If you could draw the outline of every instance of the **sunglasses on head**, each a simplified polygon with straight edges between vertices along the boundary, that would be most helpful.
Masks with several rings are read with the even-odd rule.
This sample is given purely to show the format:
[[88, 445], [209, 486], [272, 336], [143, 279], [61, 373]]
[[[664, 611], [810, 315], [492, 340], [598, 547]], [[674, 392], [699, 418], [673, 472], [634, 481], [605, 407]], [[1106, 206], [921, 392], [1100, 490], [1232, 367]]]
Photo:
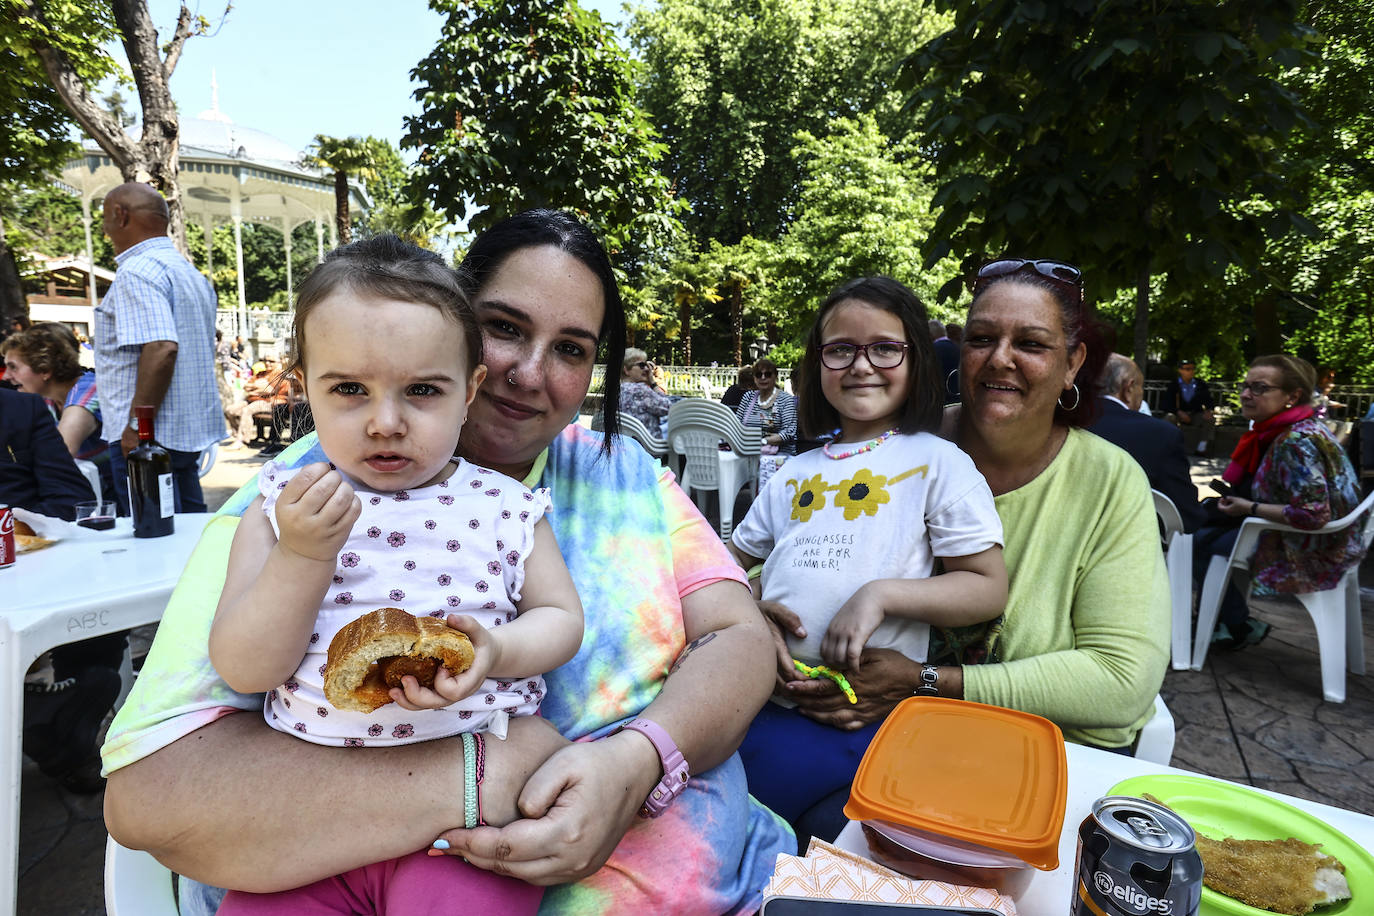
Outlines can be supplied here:
[[1033, 272], [1073, 292], [1078, 301], [1082, 302], [1083, 292], [1082, 271], [1073, 265], [1049, 259], [1031, 259], [1009, 258], [991, 261], [986, 263], [978, 269], [973, 284], [973, 291], [976, 296], [996, 279], [1021, 272]]

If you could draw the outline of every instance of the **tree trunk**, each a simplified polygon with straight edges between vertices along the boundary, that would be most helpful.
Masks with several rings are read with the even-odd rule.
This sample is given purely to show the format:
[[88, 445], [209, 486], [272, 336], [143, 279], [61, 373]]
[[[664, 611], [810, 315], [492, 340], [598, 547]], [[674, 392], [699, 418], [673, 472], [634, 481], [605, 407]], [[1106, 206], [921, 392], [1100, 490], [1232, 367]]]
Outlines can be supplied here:
[[692, 365], [692, 349], [691, 344], [692, 322], [692, 304], [691, 297], [684, 296], [679, 303], [680, 338], [683, 348], [682, 365]]
[[1149, 260], [1147, 256], [1138, 269], [1136, 293], [1136, 303], [1133, 340], [1133, 351], [1134, 359], [1142, 372], [1146, 371], [1148, 358], [1148, 341], [1150, 278]]
[[22, 285], [15, 255], [8, 245], [5, 235], [3, 221], [0, 221], [0, 320], [4, 321], [0, 328], [0, 337], [6, 336], [14, 318], [27, 316], [28, 308]]
[[741, 365], [743, 345], [742, 328], [742, 284], [738, 279], [731, 283], [730, 304], [731, 330], [732, 335], [734, 364]]
[[[35, 31], [32, 44], [57, 92], [80, 125], [112, 159], [125, 181], [148, 182], [166, 197], [169, 213], [168, 233], [182, 254], [189, 256], [185, 233], [185, 221], [179, 186], [179, 120], [168, 85], [186, 39], [192, 34], [193, 22], [189, 9], [183, 3], [174, 33], [163, 55], [145, 0], [111, 0], [113, 13], [138, 91], [142, 111], [143, 135], [136, 143], [124, 131], [117, 117], [96, 101], [70, 59], [61, 51], [43, 43]], [[24, 13], [41, 22], [46, 18], [33, 0], [22, 0]]]
[[349, 208], [349, 191], [346, 172], [339, 170], [334, 172], [334, 187], [336, 203], [336, 222], [341, 246], [351, 243], [351, 222]]
[[1255, 355], [1273, 354], [1282, 352], [1282, 335], [1280, 330], [1276, 304], [1273, 294], [1265, 293], [1256, 303], [1254, 313], [1255, 329], [1253, 339], [1255, 347]]

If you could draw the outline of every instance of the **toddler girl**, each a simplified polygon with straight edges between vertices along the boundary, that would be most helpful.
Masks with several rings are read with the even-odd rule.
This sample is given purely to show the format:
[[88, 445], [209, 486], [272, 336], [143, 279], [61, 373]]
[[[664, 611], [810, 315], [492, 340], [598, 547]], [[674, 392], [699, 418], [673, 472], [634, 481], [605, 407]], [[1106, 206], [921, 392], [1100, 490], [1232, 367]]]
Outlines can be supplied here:
[[[548, 495], [454, 456], [466, 410], [485, 375], [479, 331], [455, 275], [438, 257], [385, 235], [336, 250], [304, 282], [297, 301], [294, 361], [288, 368], [304, 388], [323, 450], [330, 460], [293, 471], [269, 462], [260, 475], [262, 494], [244, 514], [231, 547], [227, 574], [210, 637], [210, 656], [221, 677], [239, 692], [267, 692], [265, 716], [272, 727], [312, 742], [353, 747], [408, 743], [464, 733], [470, 822], [481, 820], [475, 789], [481, 778], [483, 732], [503, 738], [508, 715], [535, 715], [545, 688], [540, 674], [573, 657], [582, 638], [582, 608], [547, 521]], [[220, 913], [317, 912], [451, 912], [458, 901], [475, 912], [535, 912], [541, 890], [445, 856], [434, 858], [418, 852], [279, 894], [229, 893]], [[476, 657], [470, 669], [456, 676], [441, 667], [430, 690], [408, 675], [390, 692], [394, 702], [367, 714], [338, 710], [323, 697], [325, 653], [336, 631], [362, 614], [385, 605], [439, 618], [470, 636]]]

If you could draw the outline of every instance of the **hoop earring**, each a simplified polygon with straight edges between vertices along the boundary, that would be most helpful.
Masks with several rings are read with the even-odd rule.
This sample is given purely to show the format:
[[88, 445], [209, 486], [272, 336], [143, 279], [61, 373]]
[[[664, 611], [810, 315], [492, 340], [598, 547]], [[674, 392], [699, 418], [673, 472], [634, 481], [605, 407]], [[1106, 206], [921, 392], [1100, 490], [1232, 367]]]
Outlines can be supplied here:
[[958, 389], [951, 389], [951, 382], [958, 373], [958, 367], [948, 373], [946, 378], [945, 387], [947, 392]]
[[1072, 406], [1067, 406], [1062, 403], [1062, 395], [1057, 399], [1057, 403], [1060, 408], [1066, 411], [1071, 411], [1077, 408], [1081, 400], [1081, 394], [1075, 382], [1071, 387], [1075, 395], [1075, 400]]

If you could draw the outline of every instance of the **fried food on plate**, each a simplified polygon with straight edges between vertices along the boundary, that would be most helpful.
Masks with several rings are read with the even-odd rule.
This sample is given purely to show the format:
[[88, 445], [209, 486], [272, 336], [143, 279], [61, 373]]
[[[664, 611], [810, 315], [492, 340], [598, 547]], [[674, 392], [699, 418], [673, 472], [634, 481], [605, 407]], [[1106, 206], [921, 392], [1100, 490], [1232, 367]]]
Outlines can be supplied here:
[[1290, 916], [1304, 916], [1318, 906], [1330, 905], [1351, 898], [1351, 892], [1344, 875], [1344, 866], [1335, 858], [1322, 852], [1320, 846], [1305, 843], [1293, 838], [1266, 841], [1229, 838], [1217, 841], [1198, 834], [1196, 844], [1204, 865], [1204, 884], [1216, 891], [1254, 907]]
[[30, 534], [16, 534], [14, 535], [17, 553], [27, 553], [45, 548], [57, 542], [54, 540]]

